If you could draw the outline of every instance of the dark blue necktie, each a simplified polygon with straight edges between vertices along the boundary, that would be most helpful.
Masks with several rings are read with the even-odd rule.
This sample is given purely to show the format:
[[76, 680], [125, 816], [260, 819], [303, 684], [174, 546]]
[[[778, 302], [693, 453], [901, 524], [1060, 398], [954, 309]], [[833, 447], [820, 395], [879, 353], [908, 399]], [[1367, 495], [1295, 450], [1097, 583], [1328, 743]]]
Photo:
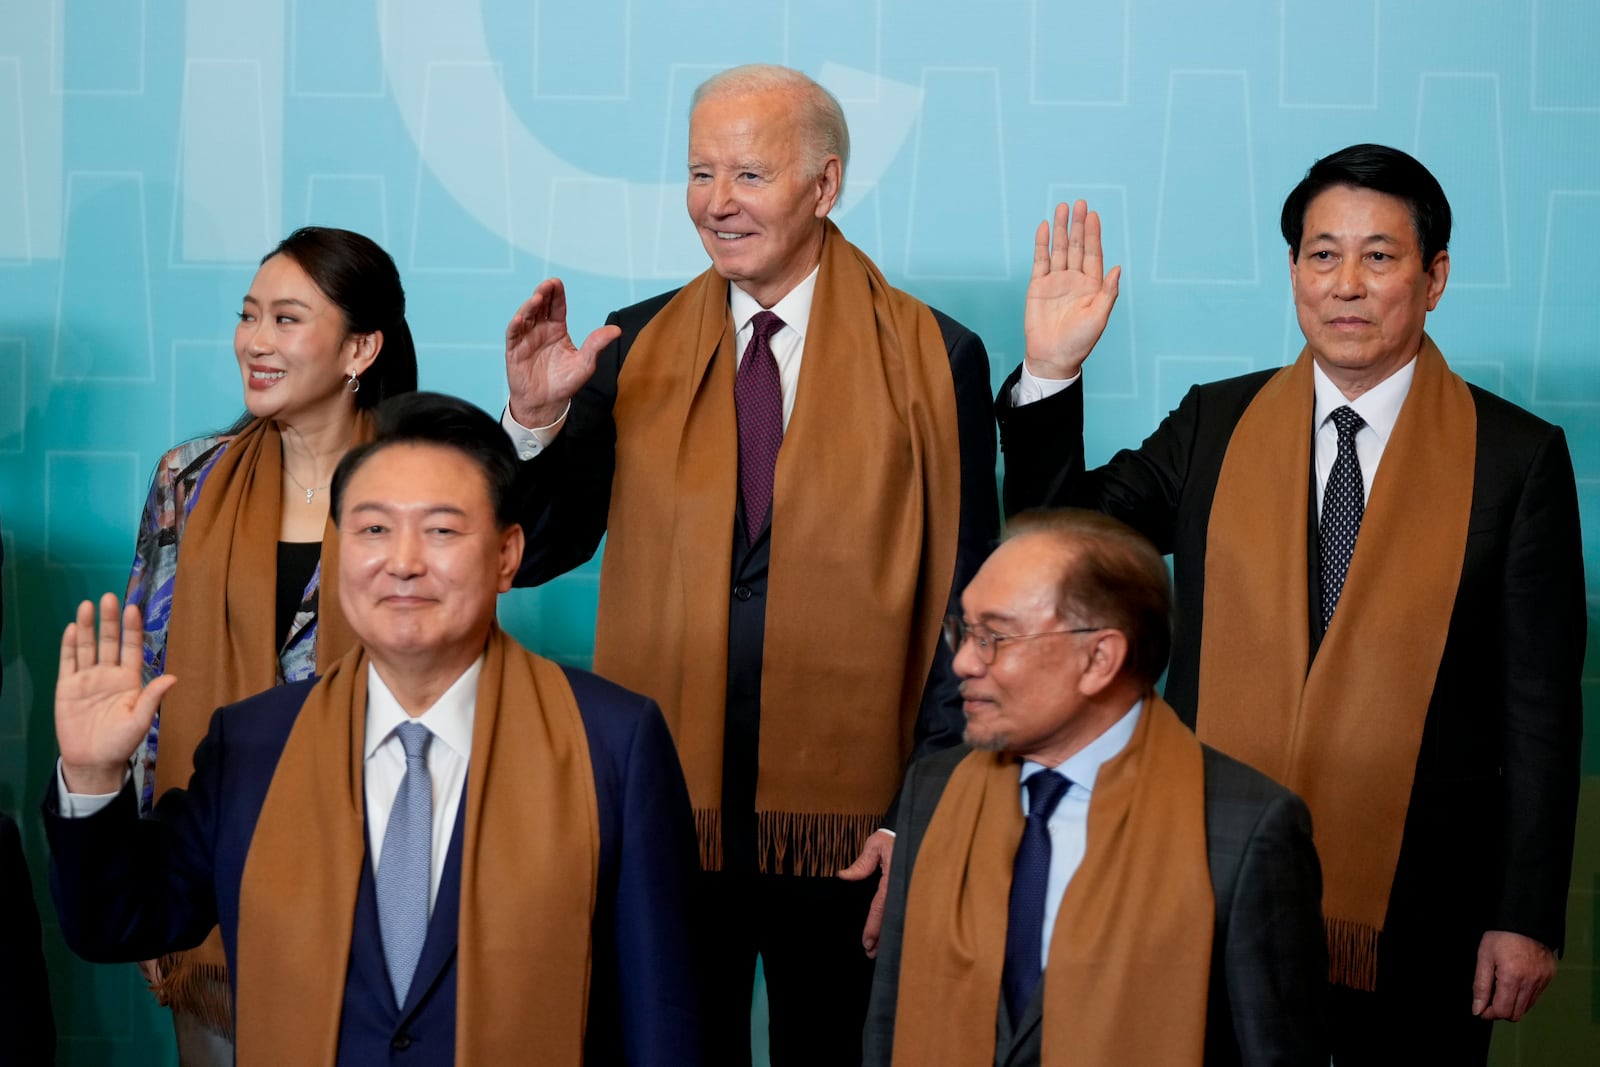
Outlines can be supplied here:
[[412, 720], [395, 728], [406, 754], [406, 768], [387, 823], [375, 883], [384, 956], [397, 1004], [403, 1006], [426, 938], [430, 908], [432, 801], [431, 781], [425, 759], [426, 748], [433, 735], [427, 727]]
[[1341, 594], [1364, 514], [1364, 481], [1355, 445], [1355, 435], [1365, 423], [1361, 416], [1348, 406], [1342, 406], [1329, 413], [1337, 432], [1337, 454], [1325, 488], [1319, 531], [1322, 620], [1324, 631], [1328, 627]]
[[1051, 861], [1051, 843], [1048, 831], [1048, 820], [1070, 785], [1069, 780], [1052, 770], [1033, 774], [1023, 783], [1029, 794], [1029, 811], [1015, 859], [1011, 886], [1002, 988], [1010, 1018], [1014, 1024], [1020, 1019], [1040, 980], [1045, 901]]

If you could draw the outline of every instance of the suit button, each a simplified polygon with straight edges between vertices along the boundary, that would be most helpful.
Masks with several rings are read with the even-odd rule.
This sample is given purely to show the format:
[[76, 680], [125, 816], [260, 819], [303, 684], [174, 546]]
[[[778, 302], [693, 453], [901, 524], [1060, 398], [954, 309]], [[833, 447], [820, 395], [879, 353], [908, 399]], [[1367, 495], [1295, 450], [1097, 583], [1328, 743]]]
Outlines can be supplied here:
[[393, 1038], [391, 1044], [391, 1048], [398, 1051], [403, 1051], [409, 1048], [413, 1041], [407, 1033], [402, 1033]]
[[753, 593], [751, 589], [748, 585], [741, 584], [734, 587], [733, 592], [734, 597], [740, 601], [747, 601], [752, 597]]

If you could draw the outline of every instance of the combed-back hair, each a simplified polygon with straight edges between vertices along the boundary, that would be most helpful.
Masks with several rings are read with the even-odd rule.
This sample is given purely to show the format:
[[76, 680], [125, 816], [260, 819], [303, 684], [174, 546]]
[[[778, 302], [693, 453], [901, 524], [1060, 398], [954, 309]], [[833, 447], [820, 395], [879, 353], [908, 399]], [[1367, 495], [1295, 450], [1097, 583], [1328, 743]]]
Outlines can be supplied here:
[[1439, 182], [1418, 160], [1401, 150], [1377, 144], [1356, 144], [1317, 160], [1284, 201], [1280, 222], [1281, 231], [1296, 262], [1303, 235], [1305, 214], [1313, 198], [1330, 188], [1339, 187], [1369, 189], [1395, 197], [1407, 204], [1421, 249], [1424, 270], [1430, 266], [1438, 253], [1447, 250], [1452, 226], [1450, 205]]
[[749, 64], [728, 69], [712, 76], [696, 88], [691, 101], [691, 116], [702, 101], [774, 91], [787, 92], [793, 96], [796, 106], [796, 115], [803, 133], [803, 156], [813, 179], [821, 174], [824, 161], [832, 154], [840, 159], [840, 194], [850, 154], [849, 132], [841, 105], [833, 94], [802, 72], [783, 66], [767, 64]]

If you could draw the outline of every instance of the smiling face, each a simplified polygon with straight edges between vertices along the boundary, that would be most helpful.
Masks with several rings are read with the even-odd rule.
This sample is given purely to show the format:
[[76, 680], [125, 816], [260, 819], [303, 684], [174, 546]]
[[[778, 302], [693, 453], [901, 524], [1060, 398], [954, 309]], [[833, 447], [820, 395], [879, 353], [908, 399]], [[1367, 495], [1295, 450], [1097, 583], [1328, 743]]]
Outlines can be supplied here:
[[1298, 319], [1314, 358], [1331, 380], [1352, 400], [1384, 380], [1411, 360], [1419, 350], [1426, 316], [1443, 294], [1449, 271], [1449, 254], [1441, 250], [1430, 263], [1423, 262], [1418, 236], [1405, 201], [1364, 187], [1335, 186], [1320, 193], [1307, 204], [1298, 256], [1290, 254], [1290, 271]]
[[244, 299], [233, 343], [244, 386], [246, 407], [252, 415], [292, 425], [355, 407], [345, 385], [348, 374], [361, 374], [377, 354], [376, 335], [349, 333], [342, 310], [328, 298], [293, 259], [281, 254], [270, 257], [258, 270]]
[[718, 274], [748, 292], [765, 307], [771, 307], [805, 278], [820, 260], [824, 220], [838, 197], [842, 169], [838, 156], [829, 155], [819, 162], [805, 159], [805, 137], [792, 93], [773, 90], [705, 99], [696, 107], [690, 120], [687, 208]]
[[376, 451], [351, 473], [340, 504], [340, 603], [350, 625], [382, 672], [391, 666], [406, 674], [434, 670], [447, 677], [456, 677], [481, 654], [494, 616], [498, 594], [509, 589], [521, 557], [523, 538], [518, 525], [497, 528], [487, 480], [477, 465], [457, 448], [424, 444], [395, 444]]
[[1063, 550], [1046, 537], [1022, 535], [1002, 543], [982, 566], [961, 597], [964, 618], [999, 635], [1050, 634], [1026, 640], [999, 642], [992, 663], [984, 664], [971, 641], [965, 641], [954, 657], [966, 723], [963, 740], [976, 749], [1006, 752], [1054, 767], [1102, 733], [1127, 706], [1109, 715], [1091, 699], [1099, 691], [1094, 664], [1097, 643], [1107, 631], [1053, 633], [1083, 624], [1061, 619], [1054, 604], [1058, 580], [1070, 562]]

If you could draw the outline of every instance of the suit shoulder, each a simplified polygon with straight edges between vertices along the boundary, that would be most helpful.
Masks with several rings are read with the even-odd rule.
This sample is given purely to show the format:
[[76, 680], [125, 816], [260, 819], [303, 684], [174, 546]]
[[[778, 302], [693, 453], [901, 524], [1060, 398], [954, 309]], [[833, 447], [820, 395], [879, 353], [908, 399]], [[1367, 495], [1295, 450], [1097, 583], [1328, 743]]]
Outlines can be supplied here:
[[1481, 440], [1487, 433], [1493, 437], [1497, 446], [1520, 444], [1537, 447], [1552, 435], [1562, 433], [1559, 427], [1518, 405], [1476, 385], [1467, 382], [1478, 417], [1478, 432]]
[[213, 716], [213, 724], [222, 728], [230, 738], [236, 739], [244, 736], [281, 734], [286, 736], [311, 690], [320, 678], [314, 676], [304, 680], [282, 684], [218, 709]]
[[614, 311], [609, 317], [607, 321], [622, 328], [625, 334], [636, 333], [652, 320], [680, 291], [676, 288]]
[[957, 320], [940, 310], [929, 305], [929, 309], [932, 313], [939, 328], [947, 351], [952, 351], [960, 344], [970, 340], [981, 344], [981, 338], [973, 331]]
[[953, 747], [940, 750], [914, 761], [907, 770], [906, 786], [920, 790], [935, 790], [942, 793], [944, 787], [954, 770], [973, 750], [967, 744], [958, 744]]
[[1202, 744], [1206, 796], [1208, 805], [1220, 800], [1247, 804], [1264, 808], [1276, 801], [1286, 801], [1296, 806], [1304, 806], [1298, 795], [1260, 771], [1207, 745]]
[[1208, 402], [1229, 403], [1248, 403], [1272, 377], [1283, 368], [1273, 367], [1236, 376], [1195, 385], [1192, 391], [1199, 397]]

